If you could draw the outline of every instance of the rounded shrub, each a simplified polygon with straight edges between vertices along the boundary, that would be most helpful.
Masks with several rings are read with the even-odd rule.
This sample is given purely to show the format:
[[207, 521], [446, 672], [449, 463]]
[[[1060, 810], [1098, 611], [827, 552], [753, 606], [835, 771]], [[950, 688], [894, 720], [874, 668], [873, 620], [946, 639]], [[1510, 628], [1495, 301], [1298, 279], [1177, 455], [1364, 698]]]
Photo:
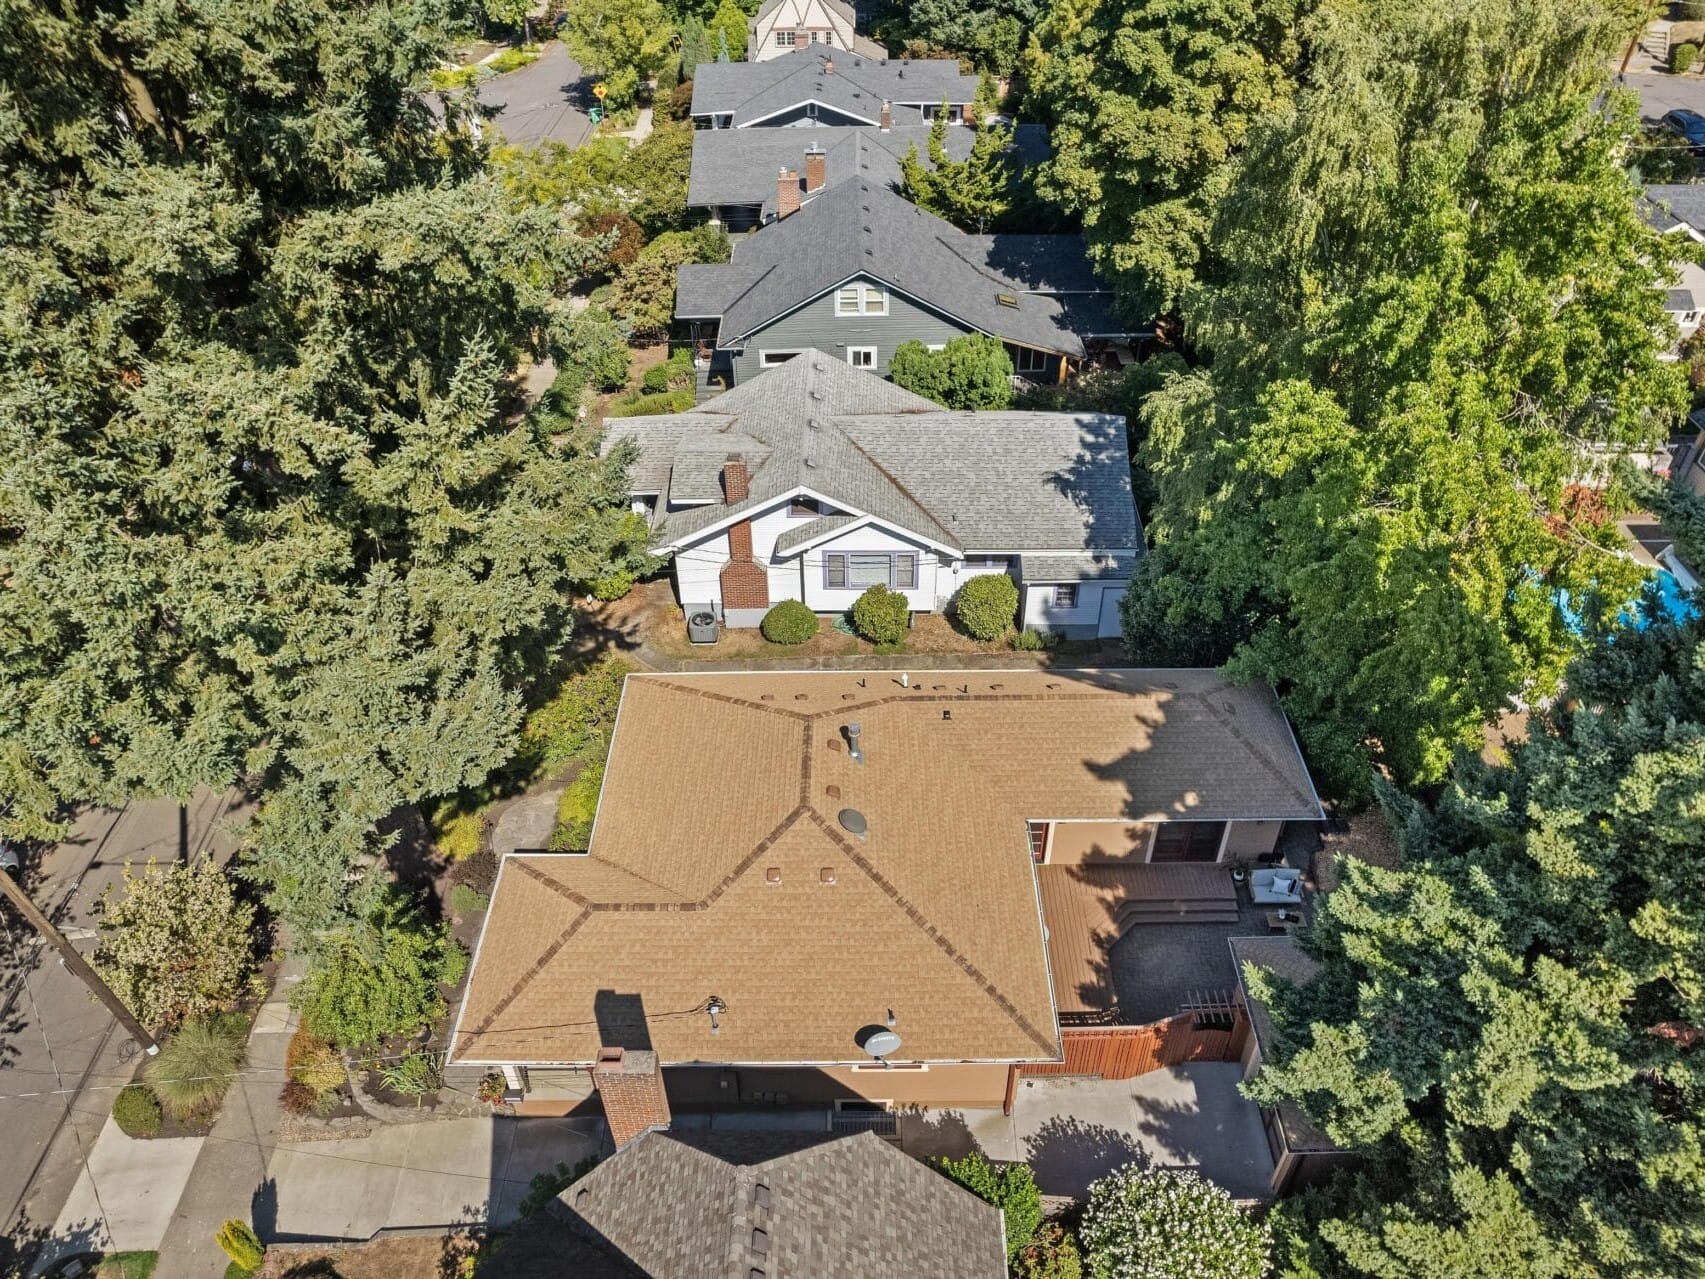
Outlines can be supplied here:
[[1148, 1170], [1132, 1165], [1094, 1182], [1079, 1234], [1092, 1274], [1127, 1276], [1131, 1279], [1168, 1279], [1180, 1275], [1213, 1276], [1217, 1279], [1261, 1279], [1268, 1269], [1270, 1240], [1267, 1228], [1250, 1217], [1225, 1191], [1189, 1171]]
[[629, 571], [622, 570], [594, 579], [590, 584], [590, 592], [595, 599], [605, 602], [611, 602], [625, 597], [637, 582], [637, 575]]
[[818, 618], [808, 606], [799, 600], [783, 600], [771, 607], [761, 621], [760, 630], [764, 638], [773, 643], [792, 645], [806, 642], [818, 633]]
[[320, 1097], [311, 1087], [301, 1081], [292, 1079], [284, 1084], [279, 1095], [280, 1108], [287, 1114], [300, 1117], [315, 1113]]
[[112, 1113], [121, 1130], [133, 1138], [144, 1138], [156, 1136], [160, 1130], [162, 1122], [162, 1108], [157, 1096], [147, 1087], [140, 1084], [131, 1084], [120, 1091], [114, 1101]]
[[1691, 71], [1698, 60], [1699, 46], [1692, 43], [1682, 43], [1670, 47], [1670, 69], [1673, 73], [1682, 74]]
[[874, 584], [859, 596], [852, 609], [852, 624], [861, 637], [876, 645], [897, 645], [904, 639], [909, 613], [909, 604], [905, 596], [880, 584]]
[[1036, 630], [1027, 628], [1016, 633], [1011, 637], [1010, 644], [1015, 651], [1034, 652], [1044, 650], [1047, 646], [1046, 637]]
[[1019, 604], [1019, 593], [1016, 583], [1005, 572], [973, 577], [961, 587], [955, 605], [955, 613], [962, 626], [974, 638], [985, 641], [994, 640], [1005, 634], [1013, 624]]

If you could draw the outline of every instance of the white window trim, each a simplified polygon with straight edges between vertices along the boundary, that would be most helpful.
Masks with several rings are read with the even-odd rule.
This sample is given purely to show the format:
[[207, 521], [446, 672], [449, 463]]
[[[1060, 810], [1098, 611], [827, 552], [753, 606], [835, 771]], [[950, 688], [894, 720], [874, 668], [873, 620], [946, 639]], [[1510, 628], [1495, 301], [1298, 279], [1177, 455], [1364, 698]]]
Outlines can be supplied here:
[[1014, 371], [1019, 374], [1032, 373], [1043, 373], [1047, 371], [1050, 354], [1033, 348], [1020, 346], [1015, 348]]
[[[1082, 605], [1081, 583], [1055, 583], [1048, 588], [1049, 592], [1048, 608], [1068, 611], [1076, 611]], [[1059, 593], [1062, 589], [1072, 591], [1072, 602], [1068, 604], [1059, 603]]]
[[791, 30], [779, 30], [774, 33], [777, 47], [791, 48], [795, 47], [796, 33]]
[[759, 366], [763, 369], [775, 368], [802, 354], [804, 349], [764, 349], [759, 351]]
[[[857, 282], [840, 285], [835, 291], [834, 307], [837, 318], [858, 318], [868, 316], [888, 316], [890, 304], [888, 290], [881, 286]], [[843, 309], [843, 294], [855, 294], [852, 310]], [[869, 310], [869, 303], [876, 298], [880, 298], [881, 305], [880, 310]]]
[[[847, 351], [847, 362], [852, 368], [869, 369], [874, 370], [878, 363], [878, 348], [874, 346], [848, 346]], [[868, 364], [860, 364], [854, 360], [855, 354], [864, 354], [868, 353], [870, 360]]]

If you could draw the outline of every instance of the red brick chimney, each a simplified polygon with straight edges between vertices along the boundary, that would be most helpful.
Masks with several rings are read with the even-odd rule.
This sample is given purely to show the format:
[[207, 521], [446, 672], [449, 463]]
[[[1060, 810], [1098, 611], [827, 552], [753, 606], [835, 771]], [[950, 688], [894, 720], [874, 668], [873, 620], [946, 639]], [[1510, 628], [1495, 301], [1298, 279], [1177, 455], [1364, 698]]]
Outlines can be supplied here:
[[[751, 522], [742, 520], [728, 529], [730, 560], [719, 573], [723, 610], [767, 609], [769, 605], [767, 571], [754, 561]], [[748, 469], [738, 458], [730, 458], [725, 463], [722, 474], [725, 502], [734, 504], [748, 499], [750, 481]]]
[[797, 171], [784, 168], [778, 172], [778, 181], [776, 215], [778, 220], [786, 217], [798, 210], [801, 202], [801, 196]]
[[880, 130], [884, 132], [890, 131], [892, 127], [892, 112], [891, 103], [886, 100], [882, 103], [880, 115]]
[[805, 152], [805, 192], [809, 194], [819, 191], [825, 185], [826, 175], [826, 154], [815, 143]]
[[601, 1047], [591, 1072], [593, 1081], [602, 1101], [612, 1141], [620, 1149], [645, 1131], [669, 1128], [671, 1115], [656, 1054], [651, 1051]]

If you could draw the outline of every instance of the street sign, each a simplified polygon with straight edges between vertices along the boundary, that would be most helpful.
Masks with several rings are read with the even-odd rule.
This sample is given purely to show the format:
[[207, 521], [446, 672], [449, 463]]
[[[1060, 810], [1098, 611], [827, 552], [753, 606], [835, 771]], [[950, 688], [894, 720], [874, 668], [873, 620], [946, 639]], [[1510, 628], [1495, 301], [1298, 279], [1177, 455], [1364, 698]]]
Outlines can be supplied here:
[[599, 83], [594, 86], [592, 91], [601, 103], [607, 94], [607, 89], [604, 83]]

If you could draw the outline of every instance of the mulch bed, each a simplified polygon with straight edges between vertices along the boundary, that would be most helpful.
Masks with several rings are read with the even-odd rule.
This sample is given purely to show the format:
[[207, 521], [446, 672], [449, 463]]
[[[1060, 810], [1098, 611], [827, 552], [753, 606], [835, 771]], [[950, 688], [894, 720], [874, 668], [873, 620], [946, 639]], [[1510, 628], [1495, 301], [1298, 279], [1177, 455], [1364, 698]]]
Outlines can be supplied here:
[[446, 1236], [392, 1236], [356, 1245], [275, 1245], [269, 1248], [257, 1279], [418, 1279], [459, 1275], [461, 1260], [478, 1252], [478, 1240], [460, 1233]]

